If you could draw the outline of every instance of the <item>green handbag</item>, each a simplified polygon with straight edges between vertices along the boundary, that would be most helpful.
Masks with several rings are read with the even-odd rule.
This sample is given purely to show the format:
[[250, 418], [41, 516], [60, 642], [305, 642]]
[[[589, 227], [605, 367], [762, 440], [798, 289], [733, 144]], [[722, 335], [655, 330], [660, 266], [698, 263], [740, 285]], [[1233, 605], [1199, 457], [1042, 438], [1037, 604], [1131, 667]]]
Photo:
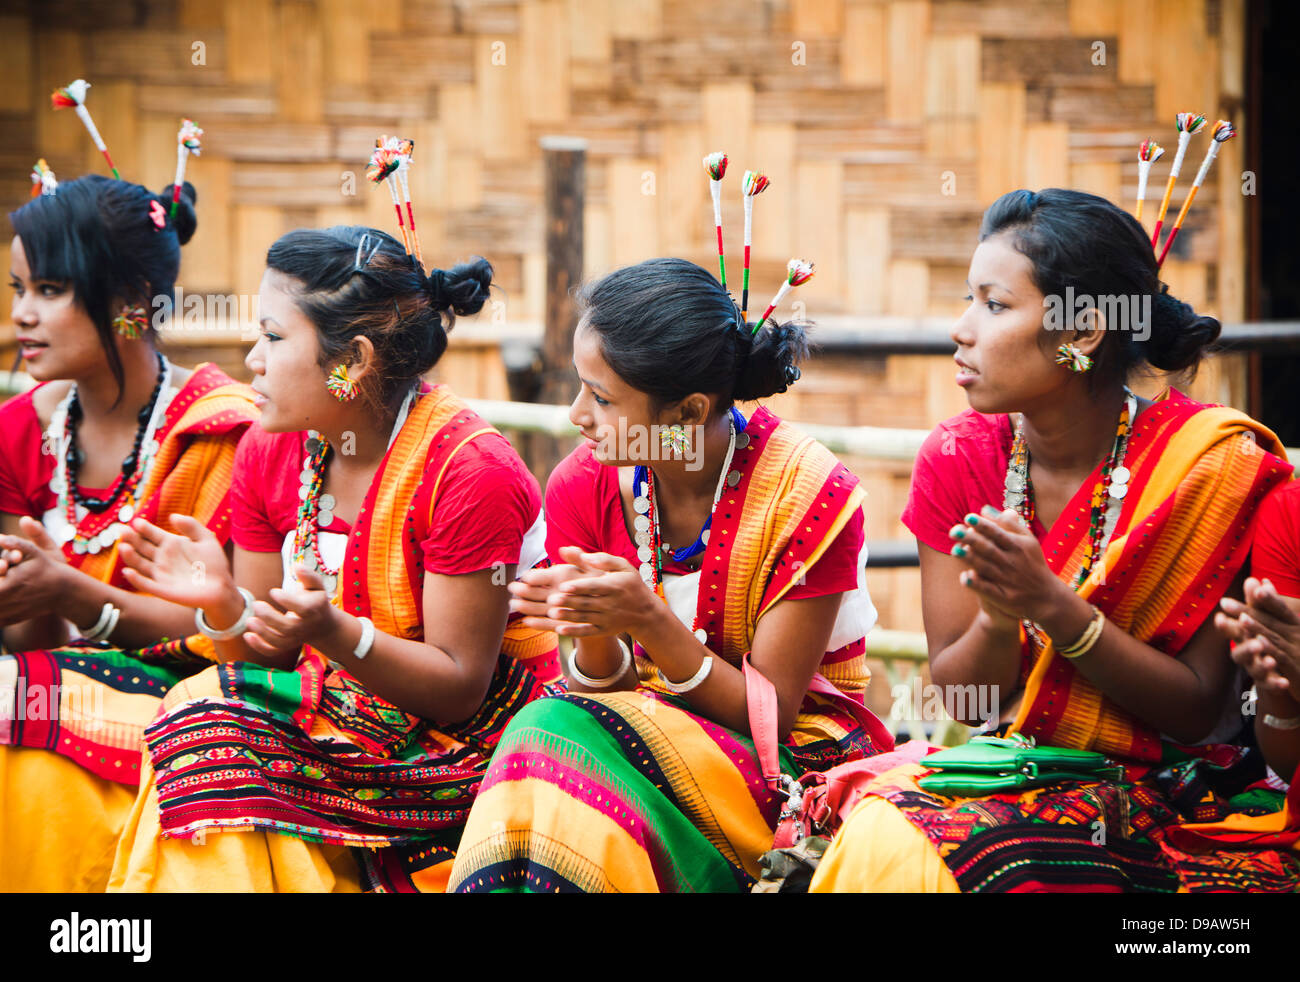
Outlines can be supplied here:
[[951, 796], [975, 796], [999, 792], [1024, 790], [1066, 781], [1095, 781], [1120, 779], [1124, 770], [1102, 754], [1090, 751], [1036, 745], [1032, 737], [1014, 734], [1009, 737], [975, 736], [965, 745], [940, 751], [923, 758], [919, 763], [937, 772], [920, 778], [918, 783], [923, 790]]

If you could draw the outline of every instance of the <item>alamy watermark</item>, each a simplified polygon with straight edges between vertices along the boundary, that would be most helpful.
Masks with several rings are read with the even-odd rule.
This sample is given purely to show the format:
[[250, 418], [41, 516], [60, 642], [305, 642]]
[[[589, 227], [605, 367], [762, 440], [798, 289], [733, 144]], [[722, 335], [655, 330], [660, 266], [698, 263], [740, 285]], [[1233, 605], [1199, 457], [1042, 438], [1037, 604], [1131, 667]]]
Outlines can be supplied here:
[[1072, 287], [1067, 287], [1064, 295], [1050, 294], [1044, 296], [1043, 304], [1046, 309], [1043, 323], [1046, 330], [1088, 330], [1098, 327], [1089, 315], [1089, 311], [1096, 310], [1100, 316], [1104, 329], [1111, 331], [1127, 331], [1134, 334], [1134, 341], [1145, 342], [1150, 336], [1152, 317], [1152, 298], [1150, 294], [1132, 295], [1103, 295], [1077, 294]]
[[684, 460], [688, 471], [699, 471], [703, 466], [704, 427], [700, 425], [687, 426], [679, 425], [675, 426], [628, 424], [625, 418], [620, 418], [618, 424], [602, 424], [597, 427], [597, 444], [595, 451], [598, 457], [609, 460], [645, 462], [675, 460]]

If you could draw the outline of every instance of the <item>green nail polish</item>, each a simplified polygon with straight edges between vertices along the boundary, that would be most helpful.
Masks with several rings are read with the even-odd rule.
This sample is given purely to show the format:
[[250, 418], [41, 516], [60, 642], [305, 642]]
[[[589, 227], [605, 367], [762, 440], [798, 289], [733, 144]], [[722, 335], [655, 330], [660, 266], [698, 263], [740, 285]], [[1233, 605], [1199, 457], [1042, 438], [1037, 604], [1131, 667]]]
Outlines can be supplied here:
[[965, 516], [965, 522], [973, 527], [979, 524], [979, 516], [972, 513]]
[[959, 539], [963, 539], [966, 534], [966, 530], [961, 527], [957, 527], [952, 533], [953, 536]]
[[964, 545], [958, 544], [953, 547], [951, 554], [956, 557], [961, 558], [967, 554], [968, 549]]

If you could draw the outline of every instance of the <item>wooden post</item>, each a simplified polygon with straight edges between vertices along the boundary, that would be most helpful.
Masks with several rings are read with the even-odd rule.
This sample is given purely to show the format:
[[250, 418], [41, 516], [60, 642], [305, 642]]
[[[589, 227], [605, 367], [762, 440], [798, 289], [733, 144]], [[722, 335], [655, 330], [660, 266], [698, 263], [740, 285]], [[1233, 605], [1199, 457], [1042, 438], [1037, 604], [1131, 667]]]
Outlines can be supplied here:
[[[540, 140], [543, 156], [545, 193], [545, 222], [546, 288], [540, 393], [539, 402], [564, 405], [575, 397], [577, 384], [572, 371], [573, 340], [577, 319], [573, 295], [583, 278], [584, 248], [585, 159], [587, 142], [577, 138], [550, 136]], [[571, 448], [572, 442], [539, 435], [530, 441], [528, 462], [543, 483], [553, 467]]]

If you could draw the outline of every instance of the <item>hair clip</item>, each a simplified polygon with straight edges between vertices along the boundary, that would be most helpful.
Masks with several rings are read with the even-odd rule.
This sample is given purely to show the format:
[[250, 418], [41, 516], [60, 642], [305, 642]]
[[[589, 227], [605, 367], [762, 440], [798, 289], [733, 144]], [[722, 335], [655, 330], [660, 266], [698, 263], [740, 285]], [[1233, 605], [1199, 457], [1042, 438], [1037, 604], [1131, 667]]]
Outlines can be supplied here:
[[166, 211], [156, 198], [151, 201], [150, 208], [150, 217], [154, 224], [157, 230], [161, 230], [165, 227], [166, 221]]
[[354, 272], [358, 272], [367, 267], [374, 256], [382, 245], [382, 239], [376, 238], [374, 244], [363, 259], [362, 254], [371, 240], [371, 236], [364, 232], [359, 241], [354, 262]]

